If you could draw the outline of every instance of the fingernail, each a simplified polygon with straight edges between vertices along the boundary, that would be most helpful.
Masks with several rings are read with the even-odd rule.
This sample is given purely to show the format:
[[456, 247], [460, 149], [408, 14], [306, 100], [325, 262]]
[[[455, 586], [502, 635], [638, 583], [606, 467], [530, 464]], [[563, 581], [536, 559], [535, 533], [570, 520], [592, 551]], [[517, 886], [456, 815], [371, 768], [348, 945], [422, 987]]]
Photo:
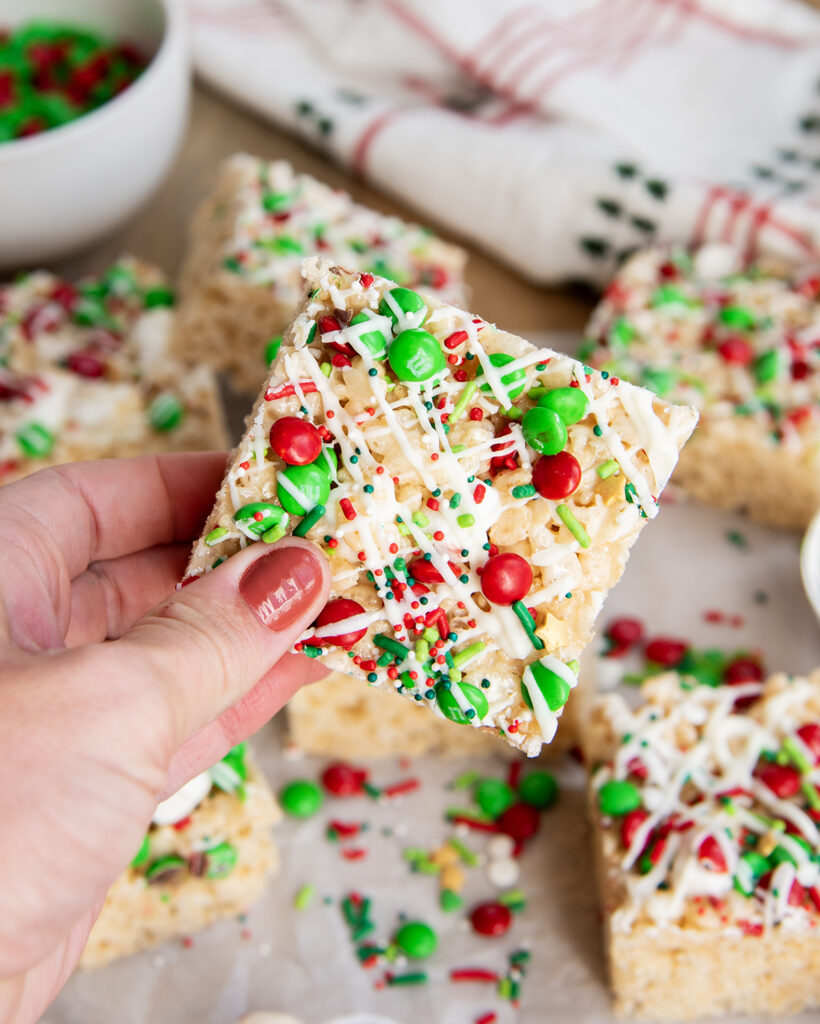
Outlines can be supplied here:
[[310, 607], [320, 586], [321, 574], [318, 555], [308, 549], [297, 546], [287, 546], [273, 550], [253, 563], [244, 573], [239, 584], [240, 594], [265, 627], [275, 631], [287, 629], [303, 617]]

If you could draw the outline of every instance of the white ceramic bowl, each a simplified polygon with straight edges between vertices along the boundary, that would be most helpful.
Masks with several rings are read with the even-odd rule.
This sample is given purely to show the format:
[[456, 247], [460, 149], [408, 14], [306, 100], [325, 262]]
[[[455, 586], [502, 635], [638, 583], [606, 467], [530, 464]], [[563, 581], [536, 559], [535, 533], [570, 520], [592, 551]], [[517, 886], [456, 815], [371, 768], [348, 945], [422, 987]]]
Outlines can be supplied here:
[[0, 24], [13, 26], [29, 20], [48, 18], [96, 28], [116, 40], [133, 40], [152, 58], [140, 78], [119, 96], [74, 122], [29, 138], [0, 143], [0, 268], [5, 270], [42, 264], [90, 244], [131, 216], [162, 181], [178, 149], [186, 126], [190, 92], [190, 66], [183, 14], [176, 0], [0, 0]]

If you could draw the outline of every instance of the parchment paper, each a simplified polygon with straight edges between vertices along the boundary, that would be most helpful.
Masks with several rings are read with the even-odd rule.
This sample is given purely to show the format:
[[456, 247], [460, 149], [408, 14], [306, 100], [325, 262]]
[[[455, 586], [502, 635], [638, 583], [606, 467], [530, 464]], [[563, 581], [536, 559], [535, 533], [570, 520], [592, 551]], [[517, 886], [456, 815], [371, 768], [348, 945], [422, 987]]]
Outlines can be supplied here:
[[[368, 798], [327, 801], [320, 815], [306, 822], [285, 821], [276, 831], [283, 859], [282, 872], [244, 922], [229, 921], [195, 937], [190, 949], [177, 942], [95, 972], [75, 975], [43, 1020], [50, 1024], [232, 1024], [251, 1009], [289, 1011], [307, 1024], [321, 1024], [352, 1013], [376, 1015], [399, 1024], [472, 1024], [479, 1015], [494, 1009], [500, 1023], [611, 1024], [584, 807], [582, 769], [568, 758], [553, 766], [562, 786], [559, 804], [543, 816], [541, 831], [520, 859], [527, 905], [504, 938], [487, 940], [472, 933], [463, 912], [447, 915], [438, 910], [436, 878], [412, 873], [400, 854], [406, 846], [433, 847], [450, 834], [442, 813], [447, 806], [465, 804], [464, 795], [449, 791], [446, 785], [468, 767], [503, 778], [505, 765], [491, 758], [479, 763], [422, 758], [409, 766], [391, 760], [373, 766], [372, 780], [379, 786], [412, 775], [423, 780], [420, 790], [383, 806]], [[635, 549], [623, 579], [605, 605], [600, 625], [624, 613], [641, 617], [651, 633], [677, 636], [702, 646], [761, 649], [769, 668], [800, 672], [820, 665], [820, 630], [801, 589], [798, 560], [799, 537], [750, 525], [745, 519], [686, 503], [665, 504], [657, 521], [649, 524]], [[374, 940], [388, 940], [403, 913], [428, 921], [439, 932], [440, 948], [429, 961], [405, 969], [427, 969], [430, 982], [420, 988], [374, 988], [383, 970], [365, 970], [357, 963], [338, 899], [355, 890], [373, 899]], [[491, 985], [450, 983], [448, 973], [453, 967], [480, 966], [504, 972], [509, 951], [527, 947], [532, 953], [518, 1012], [498, 997]], [[321, 763], [286, 755], [277, 723], [257, 735], [252, 745], [275, 788], [291, 777], [318, 777]], [[355, 843], [368, 851], [362, 861], [343, 860], [339, 845], [323, 838], [331, 818], [368, 822], [371, 828]], [[492, 897], [495, 891], [482, 868], [467, 871], [465, 908]], [[624, 664], [601, 660], [593, 653], [584, 664], [585, 677], [610, 686]], [[307, 882], [316, 885], [317, 895], [308, 910], [293, 910], [293, 895]], [[465, 842], [480, 853], [485, 837], [472, 832]], [[724, 622], [706, 622], [706, 611], [721, 611]], [[734, 530], [746, 541], [742, 547], [726, 538]], [[760, 1024], [765, 1018], [735, 1018], [739, 1024]], [[816, 1012], [792, 1019], [803, 1022], [820, 1020]]]

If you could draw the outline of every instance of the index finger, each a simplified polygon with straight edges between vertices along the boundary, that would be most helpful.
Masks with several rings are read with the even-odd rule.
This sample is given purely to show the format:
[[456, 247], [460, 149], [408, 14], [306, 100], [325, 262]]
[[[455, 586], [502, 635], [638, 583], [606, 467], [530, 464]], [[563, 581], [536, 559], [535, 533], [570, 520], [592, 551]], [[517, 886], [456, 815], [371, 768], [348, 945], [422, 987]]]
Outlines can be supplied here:
[[53, 544], [70, 577], [75, 578], [93, 562], [115, 558], [156, 546], [194, 539], [211, 509], [225, 470], [226, 453], [208, 452], [204, 453], [174, 453], [72, 464], [46, 469], [0, 489], [0, 526], [5, 536], [27, 548]]

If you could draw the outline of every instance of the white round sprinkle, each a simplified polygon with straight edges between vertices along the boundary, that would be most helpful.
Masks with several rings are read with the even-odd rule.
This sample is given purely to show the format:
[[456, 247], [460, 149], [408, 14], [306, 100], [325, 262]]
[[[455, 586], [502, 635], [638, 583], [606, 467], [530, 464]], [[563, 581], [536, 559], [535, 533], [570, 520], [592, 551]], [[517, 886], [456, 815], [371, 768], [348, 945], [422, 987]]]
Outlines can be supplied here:
[[505, 888], [515, 884], [519, 880], [520, 871], [519, 866], [517, 861], [512, 859], [495, 860], [490, 863], [487, 869], [487, 875], [490, 882], [498, 888]]

